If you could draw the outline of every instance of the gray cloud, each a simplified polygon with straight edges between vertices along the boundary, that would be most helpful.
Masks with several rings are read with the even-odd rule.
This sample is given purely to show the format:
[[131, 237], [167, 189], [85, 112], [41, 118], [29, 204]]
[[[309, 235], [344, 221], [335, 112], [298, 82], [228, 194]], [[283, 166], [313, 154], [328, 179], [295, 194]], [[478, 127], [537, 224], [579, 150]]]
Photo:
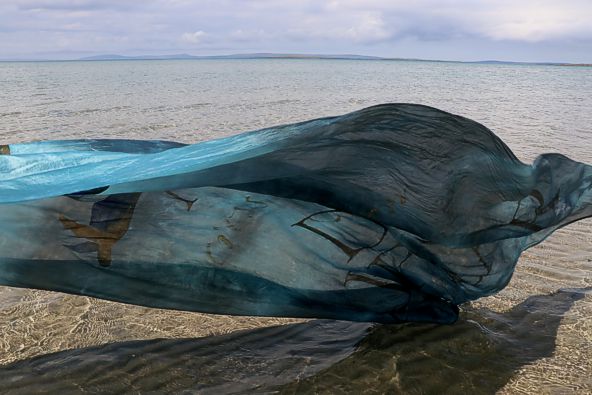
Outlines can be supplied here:
[[57, 11], [92, 10], [111, 9], [118, 10], [130, 10], [136, 8], [140, 8], [147, 2], [120, 1], [114, 0], [17, 0], [13, 2], [18, 9], [26, 11], [38, 11], [59, 10]]
[[468, 60], [497, 57], [498, 52], [508, 60], [535, 60], [592, 62], [592, 24], [587, 20], [592, 13], [592, 2], [585, 0], [523, 0], [519, 2], [507, 0], [418, 0], [413, 2], [396, 0], [332, 0], [328, 1], [304, 0], [204, 0], [200, 1], [176, 0], [121, 1], [109, 0], [16, 0], [9, 3], [0, 2], [0, 58], [71, 57], [75, 53], [159, 54], [185, 52], [196, 54], [267, 51], [281, 52], [333, 53], [342, 52], [402, 57], [449, 58]]

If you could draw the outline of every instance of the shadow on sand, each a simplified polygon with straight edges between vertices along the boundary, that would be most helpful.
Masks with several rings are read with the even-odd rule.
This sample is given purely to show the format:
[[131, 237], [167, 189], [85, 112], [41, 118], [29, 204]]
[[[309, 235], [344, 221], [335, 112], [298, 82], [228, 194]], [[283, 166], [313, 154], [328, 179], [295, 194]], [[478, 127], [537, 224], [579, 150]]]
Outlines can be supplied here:
[[0, 389], [5, 393], [23, 394], [38, 393], [78, 393], [82, 391], [102, 393], [277, 393], [426, 393], [431, 394], [456, 393], [491, 394], [504, 386], [520, 367], [553, 354], [557, 332], [562, 318], [575, 302], [583, 298], [591, 289], [567, 289], [548, 295], [532, 296], [506, 313], [495, 313], [485, 309], [468, 309], [455, 325], [405, 324], [388, 326], [325, 320], [316, 320], [305, 323], [243, 331], [225, 335], [191, 339], [172, 339], [124, 342], [83, 349], [69, 350], [20, 361], [0, 367]]

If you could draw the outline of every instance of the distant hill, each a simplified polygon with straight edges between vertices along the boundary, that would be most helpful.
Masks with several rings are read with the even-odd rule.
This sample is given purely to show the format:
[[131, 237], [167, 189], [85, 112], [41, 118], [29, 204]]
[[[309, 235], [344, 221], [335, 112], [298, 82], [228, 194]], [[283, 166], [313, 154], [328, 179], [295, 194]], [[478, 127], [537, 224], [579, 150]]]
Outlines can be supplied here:
[[89, 61], [112, 60], [156, 60], [179, 59], [187, 59], [200, 58], [198, 57], [186, 54], [164, 55], [148, 55], [132, 56], [128, 56], [113, 54], [106, 54], [104, 55], [100, 55], [85, 57], [78, 59], [79, 60]]
[[156, 60], [179, 59], [258, 59], [262, 58], [285, 59], [331, 59], [374, 60], [382, 60], [389, 59], [380, 57], [349, 54], [327, 55], [305, 54], [288, 54], [266, 53], [252, 53], [250, 54], [237, 54], [221, 55], [199, 56], [184, 54], [162, 55], [151, 55], [127, 56], [112, 54], [99, 55], [81, 58], [79, 60], [91, 61], [96, 60]]
[[592, 64], [553, 63], [551, 62], [517, 62], [492, 60], [474, 61], [456, 61], [434, 60], [407, 58], [395, 58], [372, 56], [349, 54], [295, 54], [273, 53], [251, 53], [247, 54], [239, 54], [198, 56], [186, 54], [160, 55], [149, 55], [129, 56], [113, 54], [98, 55], [77, 59], [84, 61], [128, 60], [162, 60], [185, 59], [331, 59], [354, 60], [405, 61], [428, 62], [467, 63], [478, 64], [525, 65], [571, 66], [580, 67], [592, 67]]

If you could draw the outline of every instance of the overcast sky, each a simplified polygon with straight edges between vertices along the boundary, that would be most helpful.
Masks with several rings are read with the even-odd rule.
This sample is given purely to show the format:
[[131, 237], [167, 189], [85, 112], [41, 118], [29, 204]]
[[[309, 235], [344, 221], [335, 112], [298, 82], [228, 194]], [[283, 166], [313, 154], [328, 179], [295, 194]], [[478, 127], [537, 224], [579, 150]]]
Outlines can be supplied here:
[[0, 59], [20, 58], [29, 59], [68, 59], [99, 54], [121, 54], [125, 55], [185, 53], [199, 55], [264, 52], [327, 54], [357, 54], [396, 57], [456, 60], [490, 60], [575, 62], [592, 63], [592, 0], [331, 0], [209, 0], [197, 1], [175, 0], [2, 0], [0, 4]]

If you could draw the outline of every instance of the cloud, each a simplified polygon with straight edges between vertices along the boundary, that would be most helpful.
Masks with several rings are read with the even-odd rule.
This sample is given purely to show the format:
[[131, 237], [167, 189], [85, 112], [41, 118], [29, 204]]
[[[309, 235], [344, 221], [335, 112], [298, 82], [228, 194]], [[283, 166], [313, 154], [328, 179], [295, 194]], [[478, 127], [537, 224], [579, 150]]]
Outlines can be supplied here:
[[[20, 56], [51, 51], [68, 46], [70, 50], [117, 53], [170, 53], [185, 51], [200, 54], [239, 52], [351, 52], [389, 56], [417, 56], [417, 49], [425, 48], [420, 56], [429, 58], [441, 53], [433, 43], [455, 54], [461, 53], [463, 58], [472, 57], [475, 47], [530, 48], [529, 53], [548, 54], [548, 48], [558, 49], [557, 58], [561, 58], [562, 46], [569, 55], [588, 48], [592, 42], [592, 24], [588, 20], [592, 12], [592, 0], [420, 0], [332, 0], [328, 1], [308, 0], [166, 0], [123, 1], [117, 0], [14, 0], [0, 3], [0, 57]], [[481, 43], [461, 51], [461, 42]], [[578, 57], [587, 59], [592, 57], [583, 53]]]
[[390, 39], [393, 35], [396, 28], [387, 26], [381, 13], [373, 11], [356, 14], [342, 13], [338, 15], [313, 15], [303, 18], [297, 25], [286, 31], [289, 36], [302, 39], [307, 38], [336, 40], [340, 40], [358, 43], [370, 43]]
[[266, 39], [272, 38], [273, 36], [268, 34], [262, 29], [238, 29], [233, 31], [229, 34], [229, 38], [234, 41], [241, 42], [257, 42]]
[[[78, 10], [98, 10], [105, 9], [128, 10], [141, 7], [142, 2], [110, 0], [16, 0], [11, 2], [16, 5], [18, 9], [26, 11], [60, 11], [67, 10], [71, 11]], [[153, 0], [143, 0], [144, 4], [151, 2]]]
[[200, 42], [206, 34], [204, 31], [199, 30], [191, 33], [186, 32], [181, 35], [181, 41], [186, 42], [184, 43], [196, 44]]
[[592, 24], [589, 19], [592, 14], [592, 2], [578, 2], [542, 1], [537, 3], [537, 7], [524, 3], [518, 3], [511, 7], [492, 7], [476, 14], [472, 28], [477, 32], [491, 38], [498, 39], [535, 42], [539, 41], [572, 38], [592, 38]]
[[568, 38], [577, 38], [592, 39], [592, 25], [589, 21], [589, 17], [592, 13], [592, 2], [587, 0], [523, 0], [519, 1], [509, 0], [417, 0], [412, 2], [396, 0], [333, 0], [327, 3], [327, 10], [339, 14], [356, 14], [373, 12], [381, 14], [383, 19], [389, 28], [397, 25], [399, 33], [416, 32], [417, 36], [432, 36], [438, 26], [445, 36], [447, 31], [466, 36], [478, 36], [496, 39], [523, 41], [538, 41]]

